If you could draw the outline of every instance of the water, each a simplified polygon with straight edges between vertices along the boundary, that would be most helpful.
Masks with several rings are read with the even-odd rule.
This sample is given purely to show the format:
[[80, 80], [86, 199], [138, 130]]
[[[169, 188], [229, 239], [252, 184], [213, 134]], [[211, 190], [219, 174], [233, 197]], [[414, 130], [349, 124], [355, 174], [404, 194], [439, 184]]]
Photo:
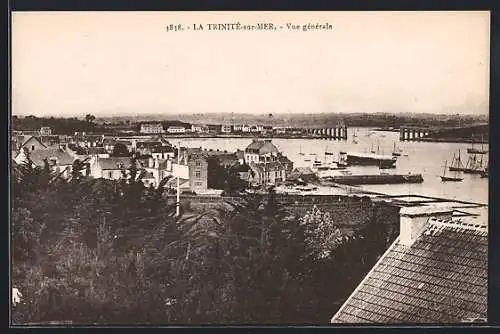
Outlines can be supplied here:
[[[350, 129], [348, 141], [342, 141], [319, 139], [273, 139], [272, 142], [290, 159], [294, 162], [294, 167], [311, 167], [316, 157], [321, 161], [328, 161], [336, 160], [339, 151], [356, 152], [370, 152], [372, 148], [382, 154], [391, 155], [395, 142], [397, 148], [402, 149], [402, 154], [398, 159], [394, 170], [384, 170], [384, 172], [403, 174], [412, 173], [421, 173], [425, 181], [420, 184], [381, 185], [363, 185], [363, 189], [394, 195], [419, 195], [440, 197], [486, 204], [488, 203], [488, 179], [475, 175], [458, 173], [463, 178], [463, 182], [441, 182], [440, 177], [443, 173], [445, 160], [450, 164], [454, 155], [460, 148], [462, 161], [466, 162], [467, 156], [466, 150], [471, 144], [451, 143], [411, 142], [399, 142], [399, 133], [393, 132], [374, 131], [368, 128]], [[250, 138], [181, 138], [181, 145], [194, 148], [199, 147], [210, 149], [226, 150], [231, 153], [238, 149], [242, 150], [253, 140]], [[380, 170], [374, 166], [352, 166], [347, 169], [354, 174], [379, 174]], [[357, 144], [353, 143], [353, 130], [357, 135]], [[325, 156], [325, 150], [334, 154]], [[483, 161], [487, 161], [488, 155], [483, 155]], [[445, 175], [454, 176], [448, 170]], [[306, 163], [305, 158], [312, 160]], [[174, 144], [178, 139], [172, 139]], [[301, 150], [305, 155], [300, 155]]]

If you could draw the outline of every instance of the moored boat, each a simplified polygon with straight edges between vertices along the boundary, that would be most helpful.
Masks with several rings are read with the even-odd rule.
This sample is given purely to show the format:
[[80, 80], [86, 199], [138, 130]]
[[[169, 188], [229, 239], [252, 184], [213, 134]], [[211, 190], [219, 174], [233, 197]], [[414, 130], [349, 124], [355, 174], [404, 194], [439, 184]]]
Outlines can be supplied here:
[[346, 162], [348, 165], [371, 166], [378, 166], [382, 169], [390, 168], [394, 168], [396, 163], [397, 159], [396, 157], [377, 154], [359, 153], [346, 153]]

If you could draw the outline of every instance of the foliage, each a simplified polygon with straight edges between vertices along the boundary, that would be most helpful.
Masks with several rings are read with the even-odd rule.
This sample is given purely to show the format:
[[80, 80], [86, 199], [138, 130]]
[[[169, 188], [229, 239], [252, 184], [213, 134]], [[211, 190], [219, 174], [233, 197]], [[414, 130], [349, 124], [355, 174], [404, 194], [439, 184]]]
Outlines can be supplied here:
[[[349, 238], [334, 225], [328, 215], [315, 208], [304, 218], [292, 216], [279, 201], [273, 189], [266, 196], [250, 195], [235, 203], [227, 203], [216, 210], [199, 216], [175, 216], [175, 203], [164, 201], [166, 178], [157, 189], [143, 186], [140, 173], [133, 167], [128, 169], [121, 180], [91, 179], [82, 174], [82, 162], [75, 162], [74, 172], [69, 180], [56, 179], [50, 170], [24, 165], [15, 167], [17, 178], [13, 179], [13, 283], [23, 294], [23, 300], [12, 309], [15, 323], [60, 320], [70, 320], [77, 323], [122, 324], [143, 323], [147, 324], [258, 323], [325, 323], [374, 263], [385, 244], [384, 233], [373, 233], [381, 228], [375, 218], [364, 230]], [[390, 213], [379, 209], [377, 215], [384, 217]]]
[[14, 130], [37, 131], [44, 126], [49, 126], [54, 134], [66, 134], [71, 135], [75, 132], [94, 132], [103, 131], [92, 121], [96, 118], [91, 115], [87, 115], [84, 121], [76, 118], [64, 118], [44, 117], [40, 118], [35, 116], [17, 117], [13, 117], [12, 122], [13, 122], [12, 126]]

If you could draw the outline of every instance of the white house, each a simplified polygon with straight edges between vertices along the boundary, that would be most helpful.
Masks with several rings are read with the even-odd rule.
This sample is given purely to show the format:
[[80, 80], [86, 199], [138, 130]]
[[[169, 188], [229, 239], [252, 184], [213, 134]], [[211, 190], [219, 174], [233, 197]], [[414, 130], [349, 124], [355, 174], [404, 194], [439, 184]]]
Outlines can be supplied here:
[[241, 131], [244, 132], [251, 132], [251, 126], [247, 125], [243, 125]]
[[233, 131], [236, 132], [240, 132], [244, 131], [241, 129], [243, 129], [243, 125], [233, 125]]
[[256, 140], [254, 139], [251, 144], [248, 145], [245, 150], [245, 160], [248, 164], [252, 162], [257, 164], [260, 163], [267, 163], [278, 160], [279, 151], [277, 147], [273, 144], [272, 144], [271, 140]]
[[51, 135], [52, 133], [52, 131], [50, 127], [41, 127], [39, 131], [40, 135]]
[[252, 127], [251, 125], [250, 132], [263, 132], [264, 128], [263, 126], [259, 125], [253, 125]]
[[163, 127], [161, 123], [143, 123], [142, 125], [141, 123], [140, 133], [147, 134], [154, 134], [163, 133], [165, 132]]
[[186, 131], [186, 129], [182, 126], [170, 126], [169, 128], [168, 126], [167, 132], [170, 133], [174, 134], [185, 133]]
[[208, 127], [204, 125], [199, 125], [193, 124], [191, 127], [191, 131], [197, 133], [204, 133], [208, 132]]
[[232, 128], [231, 125], [221, 125], [221, 133], [230, 133], [232, 132]]

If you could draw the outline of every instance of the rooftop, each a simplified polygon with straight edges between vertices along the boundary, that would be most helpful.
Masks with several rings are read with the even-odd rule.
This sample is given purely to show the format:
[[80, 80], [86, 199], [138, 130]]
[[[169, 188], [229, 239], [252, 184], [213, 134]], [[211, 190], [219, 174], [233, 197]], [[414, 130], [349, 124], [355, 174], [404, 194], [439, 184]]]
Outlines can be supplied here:
[[404, 246], [397, 239], [386, 252], [332, 319], [332, 323], [452, 323], [475, 321], [473, 319], [487, 319], [488, 276], [488, 233], [487, 226], [483, 224], [457, 221], [446, 221], [430, 218], [427, 226], [411, 246]]

